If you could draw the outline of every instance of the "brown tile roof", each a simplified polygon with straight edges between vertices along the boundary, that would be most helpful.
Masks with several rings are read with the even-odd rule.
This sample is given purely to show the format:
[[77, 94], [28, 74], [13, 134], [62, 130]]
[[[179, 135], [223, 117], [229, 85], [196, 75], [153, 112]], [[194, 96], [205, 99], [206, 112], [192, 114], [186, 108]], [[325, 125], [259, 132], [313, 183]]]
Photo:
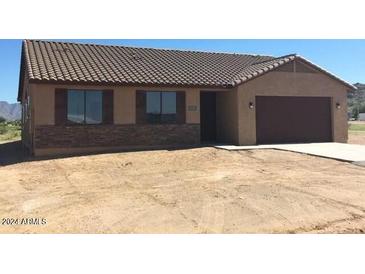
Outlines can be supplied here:
[[66, 81], [85, 82], [127, 84], [187, 85], [227, 87], [235, 85], [233, 80], [254, 64], [272, 60], [275, 57], [265, 56], [236, 54], [203, 52], [129, 47], [71, 43], [30, 40], [25, 40], [24, 45], [25, 57], [30, 79], [46, 81]]
[[[23, 45], [23, 57], [22, 66], [27, 66], [30, 81], [38, 81], [66, 83], [73, 82], [77, 83], [100, 84], [152, 85], [166, 85], [230, 88], [243, 83], [248, 80], [256, 77], [297, 58], [301, 58], [294, 54], [276, 58], [269, 56], [188, 51], [130, 47], [72, 43], [31, 40], [24, 40]], [[346, 85], [349, 84], [335, 77]]]

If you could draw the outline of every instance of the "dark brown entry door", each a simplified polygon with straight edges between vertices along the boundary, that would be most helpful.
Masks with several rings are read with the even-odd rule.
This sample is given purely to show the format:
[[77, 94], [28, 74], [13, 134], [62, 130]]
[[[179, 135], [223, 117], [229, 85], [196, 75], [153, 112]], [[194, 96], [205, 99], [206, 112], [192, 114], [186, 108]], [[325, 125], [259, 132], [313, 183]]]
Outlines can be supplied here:
[[256, 128], [257, 144], [289, 143], [312, 142], [332, 142], [331, 104], [331, 97], [293, 97], [271, 96], [256, 96]]
[[216, 93], [214, 92], [201, 92], [200, 97], [200, 108], [201, 130], [201, 141], [204, 142], [215, 142], [216, 140]]

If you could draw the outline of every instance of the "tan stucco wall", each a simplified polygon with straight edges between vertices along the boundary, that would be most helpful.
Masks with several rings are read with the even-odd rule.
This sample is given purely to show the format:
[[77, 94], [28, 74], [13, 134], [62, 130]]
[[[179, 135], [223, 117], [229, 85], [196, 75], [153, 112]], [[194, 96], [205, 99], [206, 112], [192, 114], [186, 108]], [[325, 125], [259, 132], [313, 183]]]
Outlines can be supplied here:
[[238, 118], [237, 89], [233, 89], [225, 92], [216, 92], [216, 128], [217, 140], [218, 142], [233, 143], [238, 143]]
[[[238, 87], [238, 117], [239, 145], [245, 145], [256, 144], [256, 118], [255, 113], [256, 109], [248, 109], [249, 102], [255, 103], [255, 96], [320, 96], [332, 98], [332, 110], [333, 140], [336, 142], [346, 142], [348, 137], [347, 132], [347, 92], [346, 87], [335, 80], [322, 73], [305, 73], [283, 72], [273, 71], [250, 81]], [[337, 102], [341, 104], [341, 109], [336, 109], [335, 106]]]
[[116, 87], [118, 88], [114, 88], [114, 124], [134, 124], [136, 120], [135, 110], [136, 108], [135, 97], [136, 99], [135, 92], [135, 88], [129, 87]]
[[193, 124], [200, 124], [200, 89], [194, 88], [182, 88], [154, 87], [156, 88], [117, 86], [89, 86], [67, 85], [41, 84], [33, 84], [35, 83], [29, 85], [33, 99], [34, 109], [34, 119], [35, 125], [54, 125], [55, 108], [54, 104], [55, 88], [80, 89], [93, 89], [97, 90], [112, 89], [114, 90], [114, 124], [134, 124], [136, 120], [135, 95], [137, 90], [148, 90], [171, 91], [185, 91], [186, 97], [186, 123]]
[[197, 124], [201, 123], [200, 122], [200, 89], [189, 89], [186, 93], [186, 123]]
[[33, 106], [34, 114], [34, 119], [35, 125], [54, 125], [54, 113], [55, 109], [54, 98], [54, 87], [51, 91], [48, 85], [30, 84], [30, 89], [32, 97]]

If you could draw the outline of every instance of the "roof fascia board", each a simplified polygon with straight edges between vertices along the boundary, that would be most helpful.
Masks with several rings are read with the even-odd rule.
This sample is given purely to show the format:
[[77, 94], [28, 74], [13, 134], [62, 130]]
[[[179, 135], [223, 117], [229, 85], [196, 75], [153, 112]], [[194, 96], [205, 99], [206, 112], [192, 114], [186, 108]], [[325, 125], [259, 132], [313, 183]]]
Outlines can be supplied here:
[[19, 82], [18, 80], [18, 92], [17, 101], [20, 102], [22, 101], [23, 91], [24, 87], [24, 83], [25, 73], [27, 73], [28, 70], [26, 68], [26, 61], [24, 57], [26, 53], [24, 52], [26, 51], [24, 47], [25, 46], [25, 42], [23, 40], [22, 47], [20, 61]]

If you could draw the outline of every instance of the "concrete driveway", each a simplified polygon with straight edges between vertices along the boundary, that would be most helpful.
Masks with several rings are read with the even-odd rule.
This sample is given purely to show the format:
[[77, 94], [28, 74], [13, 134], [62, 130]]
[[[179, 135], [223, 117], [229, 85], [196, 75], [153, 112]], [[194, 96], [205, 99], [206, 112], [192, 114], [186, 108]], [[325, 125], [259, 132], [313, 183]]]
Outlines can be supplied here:
[[359, 145], [339, 143], [332, 142], [330, 143], [316, 143], [294, 144], [263, 145], [247, 146], [216, 146], [216, 148], [224, 149], [229, 150], [241, 150], [264, 149], [276, 149], [289, 151], [307, 154], [322, 157], [334, 159], [343, 161], [360, 163], [365, 163], [365, 145]]

